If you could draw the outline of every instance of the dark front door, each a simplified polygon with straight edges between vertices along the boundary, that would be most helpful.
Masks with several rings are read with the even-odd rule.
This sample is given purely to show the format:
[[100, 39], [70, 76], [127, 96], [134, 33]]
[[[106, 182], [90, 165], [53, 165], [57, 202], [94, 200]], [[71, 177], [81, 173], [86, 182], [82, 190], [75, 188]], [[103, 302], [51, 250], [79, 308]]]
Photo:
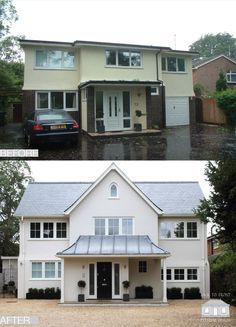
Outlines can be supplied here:
[[100, 299], [111, 299], [112, 297], [112, 266], [111, 262], [98, 262], [97, 265], [97, 298]]

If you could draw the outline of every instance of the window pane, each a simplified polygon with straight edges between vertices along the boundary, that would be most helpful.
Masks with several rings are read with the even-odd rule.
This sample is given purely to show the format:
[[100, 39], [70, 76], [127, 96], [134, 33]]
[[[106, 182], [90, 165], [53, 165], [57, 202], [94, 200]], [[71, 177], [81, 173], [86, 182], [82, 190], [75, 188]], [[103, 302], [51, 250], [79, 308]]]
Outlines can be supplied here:
[[63, 223], [57, 223], [56, 225], [57, 231], [56, 229], [57, 237], [58, 238], [65, 238], [67, 237], [66, 233], [67, 235], [66, 231], [67, 233], [66, 229], [67, 225], [64, 221]]
[[61, 262], [58, 262], [58, 278], [61, 278]]
[[147, 272], [147, 262], [145, 261], [139, 261], [139, 272]]
[[41, 92], [39, 93], [37, 93], [37, 108], [43, 109], [47, 109], [49, 108], [48, 103], [48, 93], [44, 92], [45, 93]]
[[114, 267], [114, 277], [115, 291], [115, 295], [119, 295], [120, 293], [120, 281], [119, 264], [115, 264]]
[[48, 61], [49, 67], [54, 68], [61, 68], [62, 66], [62, 53], [61, 51], [57, 51], [49, 50], [48, 53]]
[[46, 238], [53, 238], [53, 223], [44, 223], [43, 237]]
[[131, 126], [131, 124], [130, 119], [124, 119], [123, 122], [123, 127], [126, 128], [130, 128]]
[[118, 195], [117, 190], [117, 186], [113, 184], [111, 187], [110, 192], [110, 197], [117, 197]]
[[95, 235], [105, 235], [105, 219], [95, 219]]
[[46, 262], [45, 265], [45, 278], [55, 278], [55, 262]]
[[174, 274], [175, 280], [184, 280], [184, 269], [174, 269]]
[[171, 234], [172, 224], [171, 222], [161, 222], [160, 229], [160, 234], [161, 238], [171, 238]]
[[176, 58], [174, 57], [168, 57], [167, 59], [167, 63], [168, 71], [174, 71], [178, 70], [176, 68]]
[[190, 280], [197, 280], [197, 269], [187, 269], [187, 279]]
[[172, 279], [171, 276], [171, 269], [167, 269], [166, 271], [167, 275], [167, 280], [171, 280]]
[[109, 65], [116, 65], [116, 51], [114, 50], [107, 50], [106, 53], [106, 64]]
[[195, 222], [187, 222], [187, 237], [190, 238], [196, 238], [197, 236], [197, 223]]
[[42, 278], [42, 263], [40, 262], [33, 262], [32, 265], [32, 278]]
[[63, 67], [68, 68], [73, 68], [74, 66], [74, 54], [75, 53], [71, 52], [64, 51], [63, 54]]
[[47, 65], [47, 55], [46, 51], [40, 50], [36, 50], [36, 67], [46, 67]]
[[108, 222], [108, 234], [111, 235], [119, 235], [119, 219], [109, 219]]
[[30, 238], [40, 238], [40, 223], [30, 223]]
[[185, 63], [184, 59], [180, 58], [177, 59], [178, 65], [178, 71], [183, 71], [184, 73], [185, 69]]
[[130, 93], [128, 92], [123, 92], [123, 117], [130, 117]]
[[100, 92], [96, 92], [96, 118], [103, 118], [103, 92], [99, 91]]
[[141, 65], [141, 57], [140, 52], [131, 52], [131, 66], [133, 66], [140, 67]]
[[132, 235], [133, 233], [133, 221], [130, 217], [129, 219], [122, 219], [122, 234], [125, 235]]
[[51, 109], [63, 109], [63, 92], [51, 92]]
[[121, 66], [129, 66], [129, 52], [127, 51], [118, 51], [118, 65]]
[[73, 92], [69, 93], [67, 91], [66, 96], [66, 108], [69, 109], [76, 108], [76, 94], [75, 92], [71, 93]]
[[93, 264], [89, 264], [89, 295], [94, 295], [95, 293], [95, 284], [94, 279], [95, 281], [95, 265]]
[[184, 236], [184, 222], [179, 222], [181, 223], [175, 223], [174, 226], [174, 237], [179, 238], [183, 238]]
[[166, 58], [162, 58], [162, 70], [165, 71], [166, 71]]

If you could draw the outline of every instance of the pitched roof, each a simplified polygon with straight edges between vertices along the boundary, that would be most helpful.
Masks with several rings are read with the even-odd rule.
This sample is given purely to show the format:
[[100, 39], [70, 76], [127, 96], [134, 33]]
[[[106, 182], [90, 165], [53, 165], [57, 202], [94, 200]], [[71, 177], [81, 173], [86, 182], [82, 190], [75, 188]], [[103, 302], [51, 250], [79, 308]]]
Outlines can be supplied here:
[[236, 61], [232, 58], [230, 58], [222, 54], [222, 55], [213, 56], [208, 58], [204, 57], [200, 57], [200, 58], [193, 59], [192, 64], [193, 69], [197, 69], [213, 61], [223, 57], [224, 58], [227, 60], [231, 61], [232, 63], [236, 65]]
[[100, 235], [81, 235], [77, 240], [77, 241], [68, 248], [61, 252], [57, 252], [57, 256], [75, 256], [110, 255], [123, 255], [121, 256], [131, 255], [135, 256], [142, 255], [149, 256], [147, 255], [168, 256], [169, 252], [165, 251], [154, 244], [148, 236], [144, 235], [127, 235], [123, 236], [117, 235], [108, 236]]
[[[74, 204], [94, 183], [63, 183], [30, 183], [25, 192], [15, 213], [15, 216], [27, 216], [31, 217], [44, 216], [64, 216], [66, 210]], [[196, 182], [137, 182], [133, 184], [156, 206], [156, 207], [162, 209], [165, 215], [191, 215], [193, 212], [193, 208], [197, 207], [201, 200], [204, 196], [198, 183]]]

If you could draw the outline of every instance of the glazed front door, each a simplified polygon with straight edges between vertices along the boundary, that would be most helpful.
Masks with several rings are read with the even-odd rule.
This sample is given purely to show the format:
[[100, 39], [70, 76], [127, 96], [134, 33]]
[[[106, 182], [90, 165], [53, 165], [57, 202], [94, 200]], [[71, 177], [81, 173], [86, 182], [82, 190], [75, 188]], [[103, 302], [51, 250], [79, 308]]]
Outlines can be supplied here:
[[112, 266], [111, 262], [98, 262], [97, 265], [97, 298], [100, 299], [111, 299], [112, 297]]
[[121, 129], [121, 103], [120, 98], [121, 96], [119, 92], [106, 92], [105, 95], [105, 103], [106, 109], [105, 107], [106, 119], [106, 131], [116, 131]]

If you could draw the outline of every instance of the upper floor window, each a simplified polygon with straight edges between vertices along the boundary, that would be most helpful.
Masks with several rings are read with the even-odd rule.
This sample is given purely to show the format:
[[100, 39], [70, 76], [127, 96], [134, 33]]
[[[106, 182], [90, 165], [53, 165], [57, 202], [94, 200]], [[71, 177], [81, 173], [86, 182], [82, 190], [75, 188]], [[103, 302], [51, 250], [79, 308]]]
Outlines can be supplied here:
[[53, 50], [36, 50], [36, 67], [41, 68], [62, 69], [74, 68], [75, 57], [74, 52], [69, 51]]
[[170, 57], [162, 57], [162, 71], [175, 72], [185, 72], [185, 60], [184, 58]]
[[133, 219], [131, 218], [95, 218], [95, 235], [133, 235]]
[[226, 78], [228, 83], [236, 83], [236, 72], [233, 72], [231, 71], [226, 74]]
[[198, 236], [197, 226], [197, 222], [170, 221], [162, 221], [160, 224], [160, 236], [162, 239], [175, 238], [197, 238]]
[[41, 226], [39, 222], [31, 222], [30, 225], [30, 238], [40, 238], [41, 230], [40, 226], [41, 228]]
[[51, 238], [49, 239], [58, 238], [66, 238], [67, 236], [67, 223], [65, 222], [31, 222], [30, 225], [30, 237], [31, 239], [36, 238], [46, 239]]
[[118, 188], [116, 184], [114, 183], [112, 183], [110, 187], [110, 197], [113, 198], [118, 198]]
[[131, 50], [118, 50], [110, 49], [112, 50], [107, 50], [105, 51], [106, 61], [106, 65], [108, 66], [112, 66], [131, 67], [141, 67], [141, 54], [139, 51]]

